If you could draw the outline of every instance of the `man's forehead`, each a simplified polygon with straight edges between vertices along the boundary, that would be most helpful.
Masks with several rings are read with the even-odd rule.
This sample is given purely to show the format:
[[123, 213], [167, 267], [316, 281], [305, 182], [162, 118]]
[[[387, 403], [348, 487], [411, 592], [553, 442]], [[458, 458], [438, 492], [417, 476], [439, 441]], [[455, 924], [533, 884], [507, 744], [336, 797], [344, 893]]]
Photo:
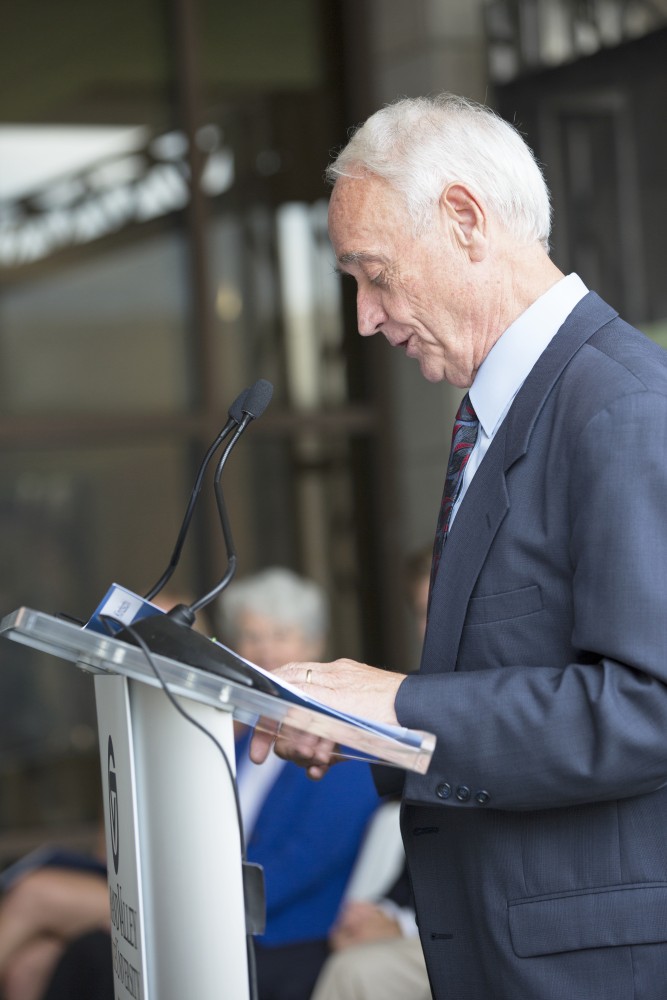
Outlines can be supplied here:
[[345, 217], [350, 215], [356, 218], [361, 211], [368, 211], [372, 212], [384, 201], [388, 200], [395, 194], [386, 182], [373, 174], [366, 174], [358, 177], [342, 177], [337, 180], [332, 191], [330, 203], [330, 215], [337, 219], [340, 216]]
[[342, 178], [337, 181], [332, 193], [329, 212], [329, 232], [339, 264], [343, 266], [376, 261], [382, 259], [382, 238], [392, 224], [394, 214], [392, 210], [399, 198], [398, 194], [379, 178], [368, 175], [360, 178]]

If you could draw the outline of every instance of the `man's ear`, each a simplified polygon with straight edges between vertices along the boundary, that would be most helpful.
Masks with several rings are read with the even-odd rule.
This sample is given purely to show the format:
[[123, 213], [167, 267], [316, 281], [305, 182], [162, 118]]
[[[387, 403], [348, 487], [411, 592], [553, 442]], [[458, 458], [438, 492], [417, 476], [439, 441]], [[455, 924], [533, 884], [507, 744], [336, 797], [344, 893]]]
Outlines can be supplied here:
[[472, 261], [481, 261], [486, 254], [487, 228], [487, 219], [485, 210], [477, 199], [465, 185], [459, 182], [453, 182], [444, 189], [440, 198], [440, 206], [449, 219], [454, 236], [459, 245], [468, 255]]

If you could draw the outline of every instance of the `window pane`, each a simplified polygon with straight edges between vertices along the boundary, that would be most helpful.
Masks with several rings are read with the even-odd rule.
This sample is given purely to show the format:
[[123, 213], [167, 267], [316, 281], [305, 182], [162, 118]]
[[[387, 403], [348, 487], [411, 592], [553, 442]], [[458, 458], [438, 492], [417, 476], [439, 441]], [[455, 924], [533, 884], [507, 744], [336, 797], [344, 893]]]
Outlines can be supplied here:
[[[53, 614], [62, 612], [86, 620], [112, 581], [143, 592], [160, 576], [170, 556], [183, 513], [190, 484], [189, 456], [181, 444], [169, 442], [164, 444], [87, 448], [5, 454], [0, 489], [0, 612], [3, 616], [23, 605]], [[97, 807], [90, 793], [99, 771], [92, 679], [72, 665], [4, 639], [0, 643], [0, 804], [0, 826], [58, 822], [58, 817], [85, 818]], [[187, 543], [174, 582], [188, 588], [192, 573], [192, 545]], [[85, 773], [86, 785], [76, 790]]]
[[185, 339], [184, 245], [180, 236], [169, 232], [138, 243], [97, 253], [77, 263], [54, 269], [51, 273], [7, 289], [0, 300], [0, 412], [7, 414], [40, 414], [167, 413], [186, 409], [191, 397]]

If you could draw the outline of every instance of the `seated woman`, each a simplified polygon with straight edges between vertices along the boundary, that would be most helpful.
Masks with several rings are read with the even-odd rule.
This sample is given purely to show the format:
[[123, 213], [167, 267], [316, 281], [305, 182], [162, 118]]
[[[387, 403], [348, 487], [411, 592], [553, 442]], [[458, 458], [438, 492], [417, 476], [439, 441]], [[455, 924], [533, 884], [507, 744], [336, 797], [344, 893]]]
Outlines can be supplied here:
[[[332, 770], [324, 783], [312, 782], [300, 768], [273, 755], [271, 761], [256, 767], [247, 756], [248, 733], [239, 732], [237, 743], [238, 784], [247, 842], [248, 860], [264, 866], [267, 910], [266, 933], [255, 940], [259, 1000], [309, 1000], [317, 976], [329, 952], [328, 937], [335, 920], [369, 820], [379, 804], [369, 765], [354, 760]], [[317, 658], [324, 653], [328, 624], [328, 605], [320, 586], [285, 569], [272, 568], [231, 585], [220, 600], [224, 638], [242, 656], [270, 670], [288, 661]]]

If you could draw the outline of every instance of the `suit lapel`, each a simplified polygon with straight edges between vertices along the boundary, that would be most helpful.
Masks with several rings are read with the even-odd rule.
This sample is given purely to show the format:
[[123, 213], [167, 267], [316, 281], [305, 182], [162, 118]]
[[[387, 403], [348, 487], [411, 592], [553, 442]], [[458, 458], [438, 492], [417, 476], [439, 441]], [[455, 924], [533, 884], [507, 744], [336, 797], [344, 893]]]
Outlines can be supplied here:
[[575, 308], [541, 356], [521, 388], [479, 467], [461, 504], [447, 538], [431, 596], [431, 608], [422, 657], [422, 672], [455, 670], [457, 652], [470, 598], [494, 538], [510, 507], [506, 475], [511, 466], [526, 453], [535, 424], [546, 401], [566, 366], [581, 347], [598, 329], [618, 315], [594, 293], [588, 293]]

